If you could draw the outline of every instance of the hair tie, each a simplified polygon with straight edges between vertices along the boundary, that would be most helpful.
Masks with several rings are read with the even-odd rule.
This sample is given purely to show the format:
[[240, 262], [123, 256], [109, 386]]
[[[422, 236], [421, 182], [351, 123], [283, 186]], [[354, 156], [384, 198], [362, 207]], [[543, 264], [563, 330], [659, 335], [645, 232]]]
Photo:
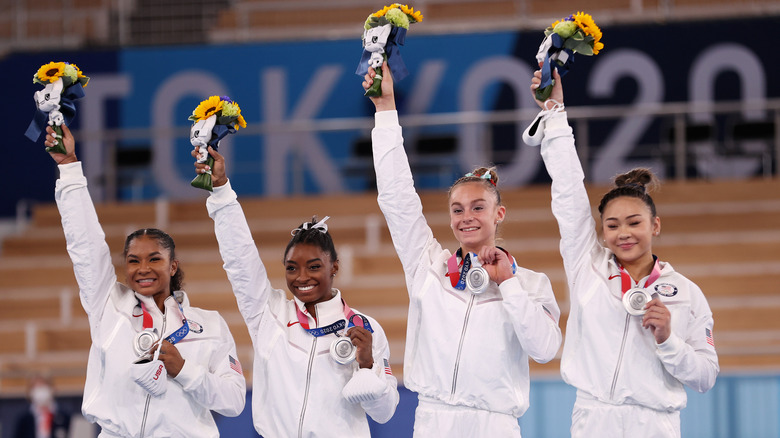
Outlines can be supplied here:
[[315, 224], [311, 224], [311, 222], [306, 222], [300, 227], [296, 228], [291, 231], [291, 235], [294, 236], [300, 232], [311, 229], [317, 230], [323, 233], [323, 234], [328, 232], [328, 227], [325, 222], [330, 218], [327, 216]]
[[464, 177], [475, 177], [480, 178], [486, 180], [492, 184], [493, 186], [497, 186], [491, 177], [489, 170], [488, 172], [486, 172], [481, 175], [477, 175], [472, 172], [470, 172], [464, 175]]

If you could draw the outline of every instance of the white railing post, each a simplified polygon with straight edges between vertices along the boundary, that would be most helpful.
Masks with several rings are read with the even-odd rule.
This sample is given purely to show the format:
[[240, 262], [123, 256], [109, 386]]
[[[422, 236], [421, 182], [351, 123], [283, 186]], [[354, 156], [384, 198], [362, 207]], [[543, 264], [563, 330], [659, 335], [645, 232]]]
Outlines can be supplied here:
[[29, 358], [34, 358], [37, 353], [37, 327], [34, 321], [28, 321], [25, 326], [25, 338], [26, 356]]
[[167, 198], [163, 197], [158, 197], [155, 202], [155, 223], [157, 228], [164, 230], [168, 228], [169, 222], [169, 203]]
[[365, 229], [366, 234], [365, 245], [367, 252], [373, 253], [378, 251], [379, 249], [381, 237], [380, 233], [381, 225], [381, 219], [375, 214], [370, 214], [366, 216]]
[[345, 284], [349, 284], [353, 281], [354, 275], [354, 249], [352, 245], [341, 245], [339, 251], [339, 259], [342, 261], [339, 265], [338, 278], [340, 279], [340, 283]]
[[63, 327], [68, 327], [72, 322], [72, 309], [71, 292], [70, 288], [65, 287], [61, 290], [59, 295], [60, 301], [60, 317], [61, 323]]

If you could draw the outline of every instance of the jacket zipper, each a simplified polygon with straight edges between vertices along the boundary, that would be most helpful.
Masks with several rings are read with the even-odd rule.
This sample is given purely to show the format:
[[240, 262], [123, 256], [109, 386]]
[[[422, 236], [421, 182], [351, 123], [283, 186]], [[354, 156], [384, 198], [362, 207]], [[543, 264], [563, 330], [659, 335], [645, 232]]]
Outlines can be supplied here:
[[306, 380], [305, 393], [300, 416], [299, 425], [298, 437], [301, 438], [303, 431], [303, 423], [306, 410], [307, 403], [310, 385], [312, 365], [315, 354], [317, 337], [313, 337], [312, 346], [310, 354], [308, 367]]
[[[147, 394], [146, 399], [144, 411], [142, 419], [140, 434], [140, 438], [144, 438], [145, 434], [145, 427], [151, 398], [151, 394]], [[164, 334], [166, 323], [166, 313], [163, 313], [163, 319], [161, 335], [160, 341], [162, 342], [162, 337]]]
[[615, 370], [612, 384], [610, 392], [610, 399], [614, 399], [614, 393], [615, 391], [623, 356], [627, 337], [627, 333], [629, 328], [629, 324], [631, 315], [627, 314], [625, 323], [623, 336], [619, 355], [617, 363]]
[[459, 343], [458, 351], [456, 357], [455, 365], [453, 375], [451, 393], [450, 398], [451, 402], [454, 398], [457, 382], [458, 373], [459, 369], [459, 364], [466, 331], [468, 322], [475, 298], [475, 295], [472, 294], [467, 309], [464, 319], [462, 331]]

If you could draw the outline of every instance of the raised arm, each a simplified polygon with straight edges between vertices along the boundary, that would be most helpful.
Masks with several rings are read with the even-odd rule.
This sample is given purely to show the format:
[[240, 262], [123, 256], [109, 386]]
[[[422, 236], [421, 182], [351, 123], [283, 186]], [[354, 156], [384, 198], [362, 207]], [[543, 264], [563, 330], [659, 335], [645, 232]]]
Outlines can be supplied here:
[[[208, 215], [214, 220], [216, 236], [225, 271], [231, 284], [240, 311], [246, 323], [253, 341], [258, 332], [258, 327], [272, 288], [265, 268], [253, 239], [243, 211], [237, 200], [237, 195], [232, 189], [226, 175], [224, 157], [209, 146], [209, 152], [215, 161], [212, 171], [213, 191], [207, 200]], [[196, 163], [196, 169], [201, 173], [207, 165]]]
[[74, 139], [68, 127], [63, 123], [63, 138], [57, 139], [51, 127], [47, 127], [46, 146], [50, 147], [61, 141], [66, 148], [67, 154], [49, 153], [58, 165], [61, 177], [56, 181], [55, 198], [60, 214], [68, 252], [73, 263], [75, 276], [79, 286], [81, 303], [88, 316], [93, 340], [110, 292], [117, 280], [108, 245], [87, 188], [87, 181], [83, 174], [81, 163], [76, 157]]
[[[395, 105], [392, 76], [386, 62], [383, 67], [382, 96], [371, 98], [376, 107], [375, 121], [376, 125], [372, 132], [373, 156], [375, 172], [377, 177], [378, 199], [379, 206], [384, 215], [396, 249], [408, 278], [414, 276], [420, 264], [421, 258], [426, 256], [425, 251], [433, 241], [433, 234], [423, 214], [421, 201], [415, 190], [413, 179], [407, 156], [404, 150], [402, 132]], [[362, 86], [367, 89], [373, 82], [374, 70], [370, 67]], [[437, 246], [434, 250], [441, 249]]]
[[[584, 183], [584, 172], [575, 148], [574, 138], [563, 107], [563, 94], [561, 78], [554, 69], [555, 84], [550, 99], [544, 102], [536, 101], [543, 110], [540, 114], [542, 121], [539, 129], [543, 129], [543, 137], [541, 145], [541, 154], [547, 170], [552, 180], [552, 211], [558, 223], [561, 236], [561, 251], [567, 272], [572, 273], [583, 261], [583, 256], [599, 246], [590, 204]], [[540, 72], [536, 71], [532, 80], [531, 91], [533, 92], [540, 82]]]
[[215, 314], [215, 319], [219, 318], [220, 332], [219, 340], [211, 351], [211, 356], [207, 367], [200, 365], [195, 361], [185, 361], [183, 367], [174, 380], [180, 384], [185, 392], [189, 393], [195, 401], [204, 407], [226, 416], [233, 417], [238, 415], [243, 411], [246, 399], [246, 384], [242, 368], [237, 356], [235, 342], [224, 319], [215, 312], [209, 312]]

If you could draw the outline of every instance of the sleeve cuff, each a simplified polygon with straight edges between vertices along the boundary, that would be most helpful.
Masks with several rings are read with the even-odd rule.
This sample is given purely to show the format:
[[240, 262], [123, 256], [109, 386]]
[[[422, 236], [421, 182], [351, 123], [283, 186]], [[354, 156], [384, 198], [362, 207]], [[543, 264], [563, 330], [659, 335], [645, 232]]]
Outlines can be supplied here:
[[58, 165], [59, 170], [60, 174], [60, 179], [65, 179], [63, 180], [80, 178], [84, 176], [81, 161], [77, 161], [72, 163]]
[[186, 390], [194, 385], [197, 381], [202, 373], [200, 369], [201, 367], [196, 364], [192, 364], [193, 361], [189, 361], [185, 360], [183, 367], [174, 379], [177, 382]]
[[375, 113], [375, 127], [380, 128], [398, 126], [399, 124], [398, 114], [397, 110], [389, 110], [387, 111], [381, 111]]
[[545, 130], [562, 129], [569, 128], [568, 120], [567, 119], [567, 115], [565, 111], [561, 111], [553, 114], [545, 120]]
[[504, 281], [498, 286], [501, 293], [503, 297], [527, 295], [525, 292], [525, 295], [519, 279], [515, 276]]
[[233, 189], [229, 180], [222, 186], [213, 188], [213, 190], [207, 199], [207, 207], [209, 214], [210, 214], [219, 208], [232, 202], [237, 200], [237, 195]]
[[680, 337], [673, 333], [672, 333], [667, 340], [660, 344], [656, 344], [657, 349], [660, 354], [668, 355], [672, 354], [676, 354], [681, 349], [684, 342]]

